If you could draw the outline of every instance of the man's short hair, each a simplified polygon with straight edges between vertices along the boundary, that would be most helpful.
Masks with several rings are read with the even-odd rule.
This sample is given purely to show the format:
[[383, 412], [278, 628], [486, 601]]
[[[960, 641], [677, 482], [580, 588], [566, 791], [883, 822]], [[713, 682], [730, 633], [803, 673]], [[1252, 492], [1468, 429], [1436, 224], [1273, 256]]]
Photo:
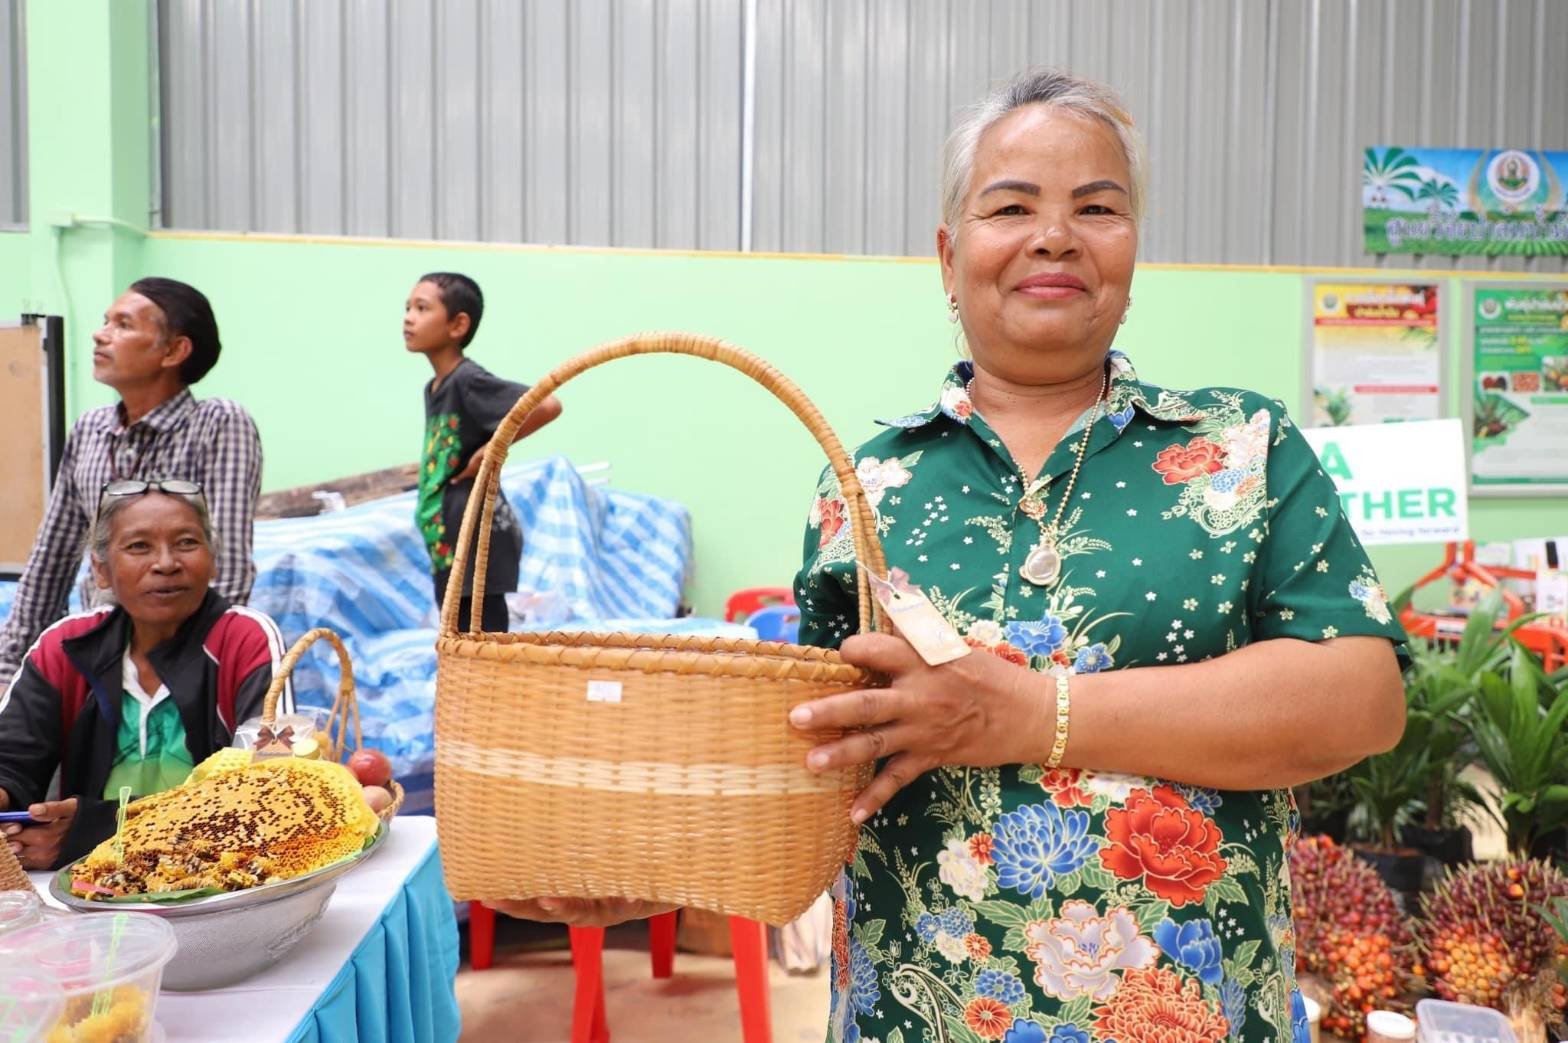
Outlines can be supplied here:
[[191, 344], [190, 356], [182, 363], [179, 371], [182, 382], [187, 386], [196, 384], [217, 364], [221, 350], [218, 327], [209, 301], [200, 291], [186, 283], [162, 277], [148, 277], [135, 281], [129, 289], [151, 301], [162, 313], [165, 336], [188, 338]]
[[459, 347], [466, 349], [476, 334], [484, 309], [483, 295], [477, 283], [471, 278], [461, 273], [449, 272], [432, 272], [421, 277], [419, 281], [430, 283], [438, 288], [449, 320], [460, 314], [468, 314], [471, 324]]

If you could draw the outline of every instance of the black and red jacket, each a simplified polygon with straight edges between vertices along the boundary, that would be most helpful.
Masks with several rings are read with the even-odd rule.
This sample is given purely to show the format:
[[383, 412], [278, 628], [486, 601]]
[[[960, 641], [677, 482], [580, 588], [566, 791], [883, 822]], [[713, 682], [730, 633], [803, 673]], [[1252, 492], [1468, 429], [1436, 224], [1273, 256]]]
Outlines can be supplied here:
[[[0, 697], [0, 785], [17, 811], [45, 799], [54, 771], [61, 771], [60, 799], [78, 797], [78, 810], [61, 849], [61, 864], [84, 855], [114, 832], [117, 802], [102, 799], [114, 759], [123, 693], [122, 670], [131, 635], [131, 620], [123, 609], [109, 606], [65, 618], [47, 629], [30, 649], [20, 670]], [[169, 641], [150, 651], [149, 658], [179, 710], [193, 764], [230, 745], [237, 724], [261, 714], [263, 701], [283, 651], [280, 632], [268, 616], [230, 603], [210, 590], [198, 609]], [[292, 694], [287, 685], [280, 697], [278, 712], [292, 712]]]

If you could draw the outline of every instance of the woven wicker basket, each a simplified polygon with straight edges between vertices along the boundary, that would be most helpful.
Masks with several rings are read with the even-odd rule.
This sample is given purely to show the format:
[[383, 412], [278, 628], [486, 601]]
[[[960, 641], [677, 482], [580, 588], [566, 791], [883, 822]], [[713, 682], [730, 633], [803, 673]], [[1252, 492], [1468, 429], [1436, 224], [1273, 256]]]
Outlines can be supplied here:
[[[477, 610], [466, 634], [456, 630], [461, 581], [448, 584], [438, 637], [436, 812], [448, 885], [455, 898], [490, 900], [547, 896], [631, 898], [679, 904], [783, 925], [812, 905], [853, 852], [857, 832], [848, 818], [852, 799], [871, 780], [870, 766], [814, 776], [803, 765], [813, 741], [789, 729], [786, 713], [797, 703], [878, 683], [831, 651], [776, 642], [617, 633], [480, 633]], [[528, 391], [505, 418], [487, 447], [456, 545], [452, 576], [463, 577], [474, 554], [473, 604], [481, 603], [500, 468], [523, 421], [550, 393], [585, 370], [628, 356], [664, 353], [689, 355], [729, 365], [762, 384], [795, 413], [826, 453], [846, 496], [859, 561], [885, 572], [873, 518], [849, 458], [821, 414], [794, 384], [759, 358], [711, 338], [659, 332], [610, 343], [562, 364]], [[871, 600], [861, 577], [859, 629], [872, 629]]]
[[[264, 698], [262, 719], [269, 727], [276, 719], [277, 704], [284, 686], [304, 652], [318, 640], [326, 639], [335, 650], [340, 666], [339, 687], [325, 729], [327, 739], [326, 756], [334, 762], [343, 763], [350, 752], [348, 745], [349, 722], [352, 717], [354, 750], [363, 748], [356, 692], [354, 685], [351, 661], [339, 635], [327, 628], [316, 628], [303, 635], [285, 654]], [[385, 786], [392, 795], [392, 803], [378, 813], [383, 822], [390, 823], [404, 802], [404, 790], [394, 779]]]
[[0, 891], [26, 890], [30, 891], [34, 890], [30, 879], [12, 851], [7, 839], [0, 839]]

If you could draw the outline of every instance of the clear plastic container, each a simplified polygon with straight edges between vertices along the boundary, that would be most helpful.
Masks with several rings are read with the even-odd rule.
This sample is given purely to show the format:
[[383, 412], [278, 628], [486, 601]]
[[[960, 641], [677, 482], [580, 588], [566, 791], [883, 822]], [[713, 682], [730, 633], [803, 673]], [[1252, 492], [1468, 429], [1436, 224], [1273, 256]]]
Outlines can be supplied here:
[[[294, 713], [278, 715], [274, 725], [274, 731], [280, 733], [286, 728], [291, 729], [291, 742], [299, 742], [309, 739], [315, 739], [324, 747], [326, 738], [324, 732], [328, 711], [319, 707], [299, 706]], [[235, 730], [232, 746], [241, 749], [255, 749], [262, 721], [259, 715], [241, 723]]]
[[1311, 997], [1303, 995], [1302, 1000], [1309, 1027], [1309, 1037], [1312, 1043], [1320, 1043], [1321, 1037], [1321, 1005]]
[[178, 948], [173, 930], [162, 918], [142, 913], [95, 913], [50, 920], [6, 938], [7, 957], [23, 962], [31, 974], [55, 982], [63, 994], [63, 1009], [46, 1037], [51, 1043], [152, 1043], [161, 1037], [153, 1017], [164, 968]]
[[1433, 999], [1423, 999], [1416, 1004], [1416, 1015], [1422, 1043], [1517, 1043], [1517, 1038], [1507, 1018], [1499, 1012], [1488, 1008]]
[[1402, 1043], [1416, 1040], [1417, 1024], [1405, 1015], [1390, 1010], [1378, 1010], [1367, 1013], [1365, 1043]]
[[[23, 890], [21, 891], [0, 891], [0, 936], [39, 924], [46, 918], [46, 907], [36, 892]], [[0, 1040], [9, 1039], [0, 1034]]]
[[23, 972], [16, 975], [9, 971], [0, 977], [0, 1041], [28, 1041], [45, 1039], [48, 1031], [58, 1020], [63, 1007], [63, 997], [59, 986], [52, 981]]

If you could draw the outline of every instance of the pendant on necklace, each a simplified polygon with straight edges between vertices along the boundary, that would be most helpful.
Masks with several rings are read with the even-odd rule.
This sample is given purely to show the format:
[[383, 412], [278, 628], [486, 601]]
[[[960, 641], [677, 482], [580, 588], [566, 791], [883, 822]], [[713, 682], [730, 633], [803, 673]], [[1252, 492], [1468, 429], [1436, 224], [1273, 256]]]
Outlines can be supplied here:
[[1042, 535], [1041, 539], [1031, 550], [1018, 571], [1020, 577], [1029, 583], [1039, 586], [1050, 586], [1056, 582], [1060, 573], [1062, 560], [1058, 551], [1052, 534], [1048, 532]]

